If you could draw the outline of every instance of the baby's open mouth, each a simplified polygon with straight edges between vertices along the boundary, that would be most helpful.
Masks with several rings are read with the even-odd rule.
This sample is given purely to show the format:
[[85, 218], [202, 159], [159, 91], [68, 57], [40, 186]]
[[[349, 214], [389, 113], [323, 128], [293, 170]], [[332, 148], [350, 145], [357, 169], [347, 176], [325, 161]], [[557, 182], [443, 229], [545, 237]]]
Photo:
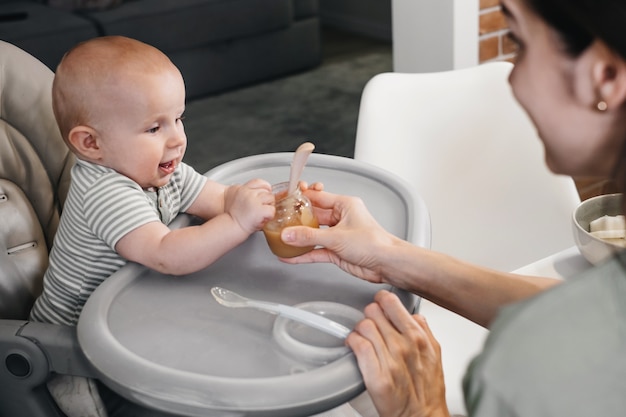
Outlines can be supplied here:
[[173, 171], [175, 167], [175, 163], [174, 160], [159, 164], [159, 168], [164, 171], [168, 173], [174, 172]]

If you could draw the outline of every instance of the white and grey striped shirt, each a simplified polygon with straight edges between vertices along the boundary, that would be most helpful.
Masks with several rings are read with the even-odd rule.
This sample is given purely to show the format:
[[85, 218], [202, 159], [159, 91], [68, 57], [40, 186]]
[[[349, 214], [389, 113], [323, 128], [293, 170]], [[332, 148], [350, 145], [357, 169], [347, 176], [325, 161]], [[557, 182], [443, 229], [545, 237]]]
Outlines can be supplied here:
[[72, 169], [72, 181], [59, 226], [50, 255], [50, 263], [44, 277], [44, 289], [31, 311], [31, 320], [57, 324], [76, 325], [81, 311], [89, 296], [104, 280], [126, 264], [126, 260], [117, 254], [114, 248], [118, 241], [129, 232], [147, 223], [158, 221], [168, 224], [181, 212], [185, 212], [195, 200], [206, 182], [206, 178], [185, 164], [180, 164], [167, 185], [155, 191], [146, 191], [129, 178], [109, 168], [77, 159], [76, 165]]

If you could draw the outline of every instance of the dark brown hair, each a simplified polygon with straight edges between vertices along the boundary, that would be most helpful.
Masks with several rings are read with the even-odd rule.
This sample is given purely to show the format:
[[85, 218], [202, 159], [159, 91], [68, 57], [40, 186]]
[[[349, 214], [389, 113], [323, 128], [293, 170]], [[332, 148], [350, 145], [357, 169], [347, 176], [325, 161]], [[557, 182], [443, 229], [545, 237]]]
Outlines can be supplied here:
[[626, 24], [626, 3], [622, 0], [526, 0], [529, 7], [559, 33], [569, 53], [576, 56], [583, 52], [596, 38], [601, 40], [624, 59], [626, 59], [626, 39], [623, 28]]

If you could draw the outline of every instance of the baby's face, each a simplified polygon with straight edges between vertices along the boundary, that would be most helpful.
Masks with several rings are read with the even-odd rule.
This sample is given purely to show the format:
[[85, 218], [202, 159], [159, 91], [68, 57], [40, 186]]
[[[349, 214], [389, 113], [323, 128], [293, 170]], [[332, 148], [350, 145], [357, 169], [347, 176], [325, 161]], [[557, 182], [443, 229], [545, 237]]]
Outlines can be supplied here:
[[102, 158], [101, 163], [132, 179], [143, 188], [160, 187], [168, 183], [174, 170], [181, 162], [186, 149], [187, 141], [182, 121], [185, 104], [185, 91], [183, 79], [178, 71], [172, 67], [166, 67], [163, 71], [128, 77], [124, 82], [111, 88], [111, 94], [106, 93], [102, 99], [102, 113], [96, 128], [101, 136]]

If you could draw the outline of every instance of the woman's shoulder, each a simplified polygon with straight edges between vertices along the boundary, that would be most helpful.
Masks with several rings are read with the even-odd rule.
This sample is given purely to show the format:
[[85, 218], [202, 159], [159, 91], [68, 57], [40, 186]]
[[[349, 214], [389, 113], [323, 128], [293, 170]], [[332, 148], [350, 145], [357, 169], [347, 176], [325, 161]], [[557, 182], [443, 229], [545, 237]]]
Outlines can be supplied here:
[[[494, 323], [482, 353], [474, 361], [466, 378], [466, 387], [468, 398], [476, 400], [487, 392], [497, 392], [498, 404], [512, 404], [522, 408], [531, 407], [531, 403], [545, 408], [563, 411], [563, 407], [581, 411], [590, 404], [582, 397], [577, 398], [576, 393], [587, 392], [587, 398], [614, 400], [612, 393], [615, 382], [626, 380], [626, 366], [621, 366], [626, 348], [626, 271], [620, 258], [615, 258], [530, 299], [505, 308]], [[626, 407], [626, 397], [620, 394], [625, 399], [618, 399], [619, 404]], [[560, 415], [585, 415], [577, 413]], [[592, 413], [587, 415], [608, 415]]]
[[538, 331], [543, 328], [548, 328], [559, 324], [564, 325], [571, 323], [574, 319], [579, 320], [584, 319], [583, 315], [590, 320], [623, 319], [626, 312], [626, 264], [622, 258], [626, 259], [626, 256], [616, 256], [602, 264], [589, 269], [579, 275], [566, 280], [561, 284], [551, 288], [525, 301], [504, 308], [501, 314], [494, 324], [492, 330], [509, 328], [513, 325]]
[[617, 326], [626, 330], [626, 268], [618, 256], [610, 260], [529, 299], [504, 308], [492, 326], [490, 335], [497, 343], [511, 343], [527, 345], [538, 345], [544, 341], [549, 341], [550, 345], [565, 348], [576, 341], [580, 341], [581, 335], [592, 333], [599, 337], [602, 333], [613, 334]]

